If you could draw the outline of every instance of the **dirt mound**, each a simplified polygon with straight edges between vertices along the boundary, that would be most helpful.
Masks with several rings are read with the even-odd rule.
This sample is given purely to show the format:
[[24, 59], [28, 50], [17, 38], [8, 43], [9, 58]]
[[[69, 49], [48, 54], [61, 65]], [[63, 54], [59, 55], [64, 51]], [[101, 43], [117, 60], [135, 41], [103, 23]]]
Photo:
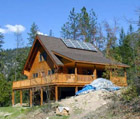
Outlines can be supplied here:
[[106, 97], [108, 97], [112, 95], [112, 92], [111, 92], [104, 90], [97, 90], [99, 91], [94, 91], [83, 95], [71, 97], [67, 99], [62, 100], [59, 102], [58, 103], [63, 106], [69, 107], [70, 109], [70, 116], [71, 114], [70, 118], [80, 118], [82, 117], [91, 111], [93, 111], [108, 103], [109, 102], [111, 101]]

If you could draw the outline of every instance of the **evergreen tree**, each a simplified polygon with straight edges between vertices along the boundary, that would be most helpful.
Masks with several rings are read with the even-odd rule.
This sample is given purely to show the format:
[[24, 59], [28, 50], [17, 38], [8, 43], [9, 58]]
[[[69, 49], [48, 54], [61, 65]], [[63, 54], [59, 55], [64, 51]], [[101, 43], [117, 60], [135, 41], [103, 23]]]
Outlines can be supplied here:
[[[89, 33], [88, 31], [89, 38], [89, 42], [93, 43], [96, 42], [95, 39], [98, 40], [99, 40], [99, 39], [96, 39], [97, 35], [96, 37], [97, 33], [97, 28], [98, 30], [97, 25], [97, 18], [95, 12], [94, 13], [93, 8], [90, 12], [89, 17]], [[101, 27], [99, 30], [100, 37], [101, 37]], [[100, 41], [99, 42], [102, 40], [100, 39]], [[98, 42], [99, 41], [97, 41], [97, 42]]]
[[68, 22], [67, 22], [62, 26], [61, 30], [61, 34], [63, 38], [71, 39], [76, 40], [78, 39], [78, 33], [79, 21], [79, 17], [77, 13], [75, 13], [75, 9], [73, 8], [70, 12], [70, 14], [68, 18]]
[[2, 60], [3, 54], [4, 56], [2, 46], [4, 42], [4, 40], [3, 42], [4, 37], [2, 33], [0, 33], [0, 73], [4, 72], [3, 71], [3, 65], [4, 65]]
[[36, 35], [39, 30], [39, 29], [36, 23], [34, 21], [32, 25], [31, 24], [30, 32], [28, 34], [29, 37], [28, 38], [29, 43], [28, 43], [31, 47], [33, 43]]
[[121, 29], [119, 42], [120, 47], [122, 45], [125, 37], [124, 29], [122, 27]]
[[88, 36], [90, 26], [89, 25], [89, 20], [90, 22], [89, 16], [85, 7], [84, 6], [81, 10], [81, 13], [79, 14], [80, 18], [79, 21], [80, 33], [81, 37], [80, 38], [85, 41], [89, 42], [89, 34]]

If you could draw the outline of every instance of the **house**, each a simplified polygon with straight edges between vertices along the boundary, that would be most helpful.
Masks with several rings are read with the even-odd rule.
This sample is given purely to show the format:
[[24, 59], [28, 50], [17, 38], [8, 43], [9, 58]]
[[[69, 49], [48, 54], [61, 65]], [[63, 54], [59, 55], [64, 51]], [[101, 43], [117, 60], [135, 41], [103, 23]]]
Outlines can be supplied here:
[[112, 70], [110, 70], [110, 80], [114, 83], [119, 86], [127, 86], [126, 74], [126, 70], [125, 69], [129, 66], [124, 64], [116, 62], [115, 63], [109, 59], [108, 59], [93, 45], [89, 43], [74, 40], [57, 38], [41, 35], [37, 35], [35, 39], [32, 47], [30, 51], [26, 62], [24, 67], [23, 72], [27, 77], [27, 79], [25, 80], [15, 81], [13, 82], [12, 91], [12, 103], [14, 106], [14, 99], [15, 101], [14, 92], [17, 90], [21, 91], [20, 92], [20, 103], [22, 106], [22, 91], [25, 90], [29, 90], [30, 98], [30, 106], [32, 106], [33, 98], [34, 90], [39, 88], [40, 92], [40, 102], [41, 106], [43, 104], [44, 96], [44, 91], [47, 87], [51, 87], [52, 94], [50, 94], [52, 99], [58, 100], [67, 96], [73, 95], [79, 89], [85, 85], [90, 83], [94, 80], [99, 77], [102, 77], [102, 75], [106, 70], [106, 66], [116, 66], [119, 68], [124, 69], [123, 72], [123, 76], [113, 76], [112, 74]]

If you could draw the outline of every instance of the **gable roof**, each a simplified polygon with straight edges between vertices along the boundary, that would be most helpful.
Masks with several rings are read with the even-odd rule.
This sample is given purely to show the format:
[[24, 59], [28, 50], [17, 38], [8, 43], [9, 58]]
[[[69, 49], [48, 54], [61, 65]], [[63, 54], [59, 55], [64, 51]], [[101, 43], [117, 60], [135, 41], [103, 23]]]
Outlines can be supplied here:
[[[48, 51], [52, 58], [53, 58], [57, 65], [63, 65], [63, 63], [57, 58], [55, 54], [60, 54], [60, 55], [68, 58], [76, 62], [82, 62], [86, 63], [101, 64], [105, 65], [109, 64], [113, 64], [114, 62], [109, 59], [105, 58], [102, 53], [97, 49], [97, 51], [93, 51], [85, 50], [80, 49], [68, 48], [61, 39], [61, 38], [52, 37], [41, 35], [37, 35], [39, 39], [44, 46]], [[124, 67], [128, 67], [130, 66], [120, 63], [116, 62], [115, 64], [118, 64], [116, 65]]]
[[[85, 50], [81, 49], [69, 48], [65, 45], [61, 38], [52, 37], [41, 35], [37, 35], [34, 42], [32, 47], [29, 53], [28, 57], [24, 66], [24, 70], [27, 69], [28, 65], [29, 65], [31, 60], [32, 60], [32, 56], [35, 51], [34, 50], [34, 49], [39, 46], [36, 46], [37, 41], [38, 42], [39, 42], [41, 46], [42, 46], [49, 56], [54, 63], [54, 65], [58, 67], [58, 66], [62, 66], [64, 65], [56, 55], [59, 55], [68, 59], [75, 62], [88, 63], [93, 64], [110, 65], [114, 64], [114, 62], [107, 58], [103, 56], [103, 55], [97, 48], [97, 51], [93, 51]], [[130, 66], [117, 62], [115, 62], [115, 64], [121, 67], [128, 67]]]

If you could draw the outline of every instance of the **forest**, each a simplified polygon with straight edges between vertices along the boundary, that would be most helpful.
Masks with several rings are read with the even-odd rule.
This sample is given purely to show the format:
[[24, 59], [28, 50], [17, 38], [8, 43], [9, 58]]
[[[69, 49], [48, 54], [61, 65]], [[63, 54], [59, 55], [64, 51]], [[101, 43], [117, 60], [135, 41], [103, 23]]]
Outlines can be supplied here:
[[[84, 7], [82, 7], [80, 12], [76, 12], [75, 7], [74, 9], [73, 7], [68, 16], [67, 22], [62, 25], [60, 33], [62, 38], [77, 40], [89, 42], [95, 45], [99, 50], [103, 52], [105, 56], [111, 59], [116, 61], [121, 62], [130, 66], [131, 67], [127, 69], [127, 80], [129, 86], [131, 87], [125, 95], [125, 100], [130, 101], [135, 97], [137, 97], [140, 93], [140, 17], [139, 15], [137, 20], [133, 21], [126, 20], [126, 23], [127, 21], [129, 25], [127, 31], [125, 31], [123, 27], [119, 25], [117, 18], [113, 20], [113, 24], [111, 24], [107, 21], [103, 21], [102, 23], [99, 22], [96, 13], [92, 9], [89, 11]], [[23, 67], [27, 58], [28, 54], [33, 43], [35, 37], [39, 30], [39, 26], [35, 23], [33, 23], [30, 28], [30, 32], [28, 34], [28, 43], [26, 47], [22, 47], [22, 35], [21, 33], [17, 33], [16, 32], [15, 37], [17, 44], [17, 45], [15, 49], [3, 49], [4, 39], [4, 34], [0, 33], [0, 107], [5, 106], [10, 106], [11, 104], [11, 100], [12, 82], [14, 81], [27, 79], [25, 78], [27, 77], [22, 74]], [[23, 97], [23, 101], [27, 101], [26, 98], [28, 98], [27, 93], [24, 93]], [[19, 93], [15, 93], [17, 98], [16, 102], [19, 102]], [[53, 28], [52, 30], [50, 30], [49, 36], [56, 36], [51, 32], [53, 32]], [[132, 27], [135, 26], [137, 27]]]

